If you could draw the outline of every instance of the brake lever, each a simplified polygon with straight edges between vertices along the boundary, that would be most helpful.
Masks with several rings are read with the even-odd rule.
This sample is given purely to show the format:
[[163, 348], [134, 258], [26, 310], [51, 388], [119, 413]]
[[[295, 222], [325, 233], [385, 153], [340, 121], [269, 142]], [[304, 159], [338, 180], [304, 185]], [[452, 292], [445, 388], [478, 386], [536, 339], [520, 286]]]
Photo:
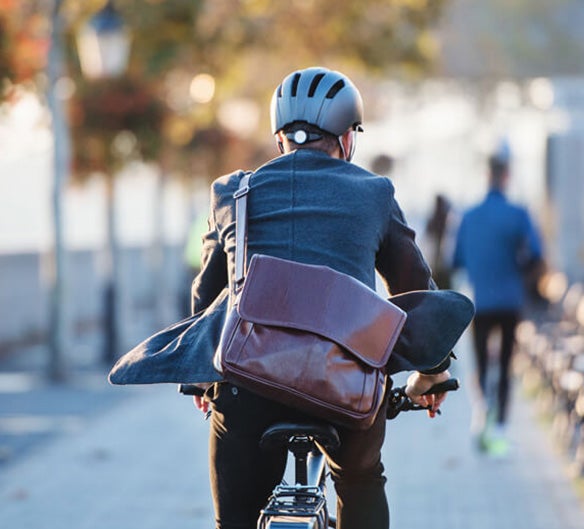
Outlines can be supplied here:
[[[404, 411], [412, 411], [429, 410], [431, 406], [422, 406], [412, 402], [405, 392], [406, 386], [393, 388], [389, 391], [387, 413], [387, 418], [391, 420]], [[434, 394], [458, 390], [460, 386], [459, 380], [455, 378], [451, 378], [443, 382], [433, 385], [424, 395]], [[435, 412], [441, 414], [440, 409]]]

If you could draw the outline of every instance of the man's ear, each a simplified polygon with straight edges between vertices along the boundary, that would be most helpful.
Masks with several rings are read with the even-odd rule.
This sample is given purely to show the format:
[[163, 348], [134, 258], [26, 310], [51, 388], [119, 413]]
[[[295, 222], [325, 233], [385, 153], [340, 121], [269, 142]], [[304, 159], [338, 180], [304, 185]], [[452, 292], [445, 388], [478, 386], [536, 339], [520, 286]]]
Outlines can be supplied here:
[[283, 132], [279, 131], [275, 136], [278, 148], [280, 153], [283, 154], [285, 153], [284, 140], [285, 137]]
[[349, 128], [346, 132], [342, 134], [341, 139], [342, 144], [345, 155], [345, 160], [350, 162], [354, 154], [355, 146], [355, 134], [353, 130]]

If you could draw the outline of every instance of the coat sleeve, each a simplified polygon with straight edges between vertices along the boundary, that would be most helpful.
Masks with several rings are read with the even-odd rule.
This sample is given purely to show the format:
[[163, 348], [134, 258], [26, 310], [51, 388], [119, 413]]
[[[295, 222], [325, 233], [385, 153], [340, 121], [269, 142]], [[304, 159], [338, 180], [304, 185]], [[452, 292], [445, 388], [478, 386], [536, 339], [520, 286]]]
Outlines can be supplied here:
[[201, 257], [201, 271], [193, 281], [191, 291], [192, 296], [191, 311], [195, 314], [207, 309], [219, 295], [229, 284], [229, 271], [228, 258], [224, 241], [228, 226], [235, 227], [234, 216], [235, 205], [233, 195], [238, 188], [241, 179], [245, 173], [244, 171], [234, 171], [236, 172], [217, 178], [211, 186], [210, 195], [210, 211], [208, 219], [208, 231], [203, 237], [203, 241]]
[[206, 309], [228, 284], [226, 255], [218, 239], [217, 231], [211, 227], [213, 221], [209, 220], [210, 229], [205, 235], [203, 239], [203, 246], [201, 260], [202, 263], [200, 272], [193, 280], [191, 291], [192, 296], [191, 311], [193, 315]]
[[[390, 188], [390, 202], [389, 215], [385, 232], [376, 259], [376, 267], [382, 278], [389, 292], [393, 295], [415, 290], [434, 290], [438, 287], [432, 278], [431, 270], [415, 240], [415, 231], [407, 224], [405, 217], [394, 196], [394, 190], [392, 184], [388, 181]], [[433, 368], [421, 371], [427, 374], [439, 373], [447, 369], [450, 365], [453, 354], [449, 353], [446, 358], [439, 358]], [[416, 352], [407, 347], [402, 347], [405, 361], [410, 367], [415, 366]], [[398, 354], [394, 354], [394, 363], [399, 364]]]
[[520, 249], [520, 257], [523, 261], [522, 264], [527, 268], [543, 259], [543, 251], [541, 239], [539, 233], [528, 212], [526, 209], [522, 209], [523, 239], [523, 243]]
[[227, 259], [223, 245], [220, 240], [217, 224], [215, 218], [214, 203], [215, 201], [212, 195], [210, 212], [208, 222], [208, 231], [203, 237], [203, 241], [201, 257], [201, 270], [194, 279], [192, 283], [191, 294], [191, 311], [193, 315], [205, 310], [228, 284], [228, 274]]
[[401, 210], [394, 196], [393, 186], [388, 179], [387, 183], [390, 187], [389, 206], [389, 213], [385, 230], [376, 259], [376, 267], [382, 278], [388, 291], [393, 295], [414, 290], [424, 290], [437, 288], [432, 278], [430, 268], [415, 240], [415, 231], [409, 227]]

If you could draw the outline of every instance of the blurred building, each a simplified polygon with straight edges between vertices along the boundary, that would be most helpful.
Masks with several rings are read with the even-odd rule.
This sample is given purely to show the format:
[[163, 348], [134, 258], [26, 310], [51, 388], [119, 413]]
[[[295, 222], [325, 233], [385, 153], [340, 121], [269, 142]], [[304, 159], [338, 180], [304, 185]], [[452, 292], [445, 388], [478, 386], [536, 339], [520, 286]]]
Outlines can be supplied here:
[[554, 96], [554, 107], [559, 113], [563, 126], [549, 133], [547, 145], [546, 183], [551, 213], [550, 217], [553, 224], [553, 236], [550, 240], [559, 269], [565, 272], [571, 282], [584, 281], [584, 79], [571, 78], [553, 80]]

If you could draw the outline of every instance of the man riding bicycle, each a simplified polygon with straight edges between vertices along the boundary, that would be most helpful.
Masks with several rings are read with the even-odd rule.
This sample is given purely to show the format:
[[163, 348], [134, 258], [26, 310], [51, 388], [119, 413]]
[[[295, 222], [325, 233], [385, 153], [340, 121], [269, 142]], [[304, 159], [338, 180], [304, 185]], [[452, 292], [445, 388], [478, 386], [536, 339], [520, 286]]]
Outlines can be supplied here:
[[[256, 170], [251, 177], [248, 210], [248, 259], [259, 253], [308, 264], [323, 265], [352, 276], [374, 289], [377, 270], [391, 294], [435, 288], [430, 271], [415, 241], [415, 233], [407, 224], [395, 198], [392, 182], [351, 163], [363, 116], [361, 95], [353, 83], [343, 74], [323, 68], [309, 68], [289, 74], [275, 90], [271, 107], [272, 130], [281, 154]], [[226, 382], [217, 382], [195, 399], [196, 406], [203, 411], [212, 410], [210, 434], [210, 477], [216, 515], [216, 527], [223, 529], [253, 529], [259, 513], [275, 485], [281, 480], [286, 462], [286, 448], [262, 451], [259, 446], [260, 437], [266, 428], [275, 422], [307, 419], [302, 412], [263, 398]], [[386, 426], [386, 402], [371, 428], [361, 432], [338, 426], [341, 448], [326, 453], [336, 491], [338, 527], [344, 529], [388, 529], [389, 519], [381, 452]], [[205, 310], [234, 278], [235, 228], [234, 195], [244, 172], [239, 171], [217, 179], [212, 185], [209, 231], [204, 238], [201, 271], [193, 281], [193, 313]], [[446, 394], [421, 396], [431, 385], [448, 379], [450, 358], [446, 357], [425, 373], [415, 372], [409, 377], [406, 391], [413, 401], [430, 407], [431, 417], [436, 413]]]

